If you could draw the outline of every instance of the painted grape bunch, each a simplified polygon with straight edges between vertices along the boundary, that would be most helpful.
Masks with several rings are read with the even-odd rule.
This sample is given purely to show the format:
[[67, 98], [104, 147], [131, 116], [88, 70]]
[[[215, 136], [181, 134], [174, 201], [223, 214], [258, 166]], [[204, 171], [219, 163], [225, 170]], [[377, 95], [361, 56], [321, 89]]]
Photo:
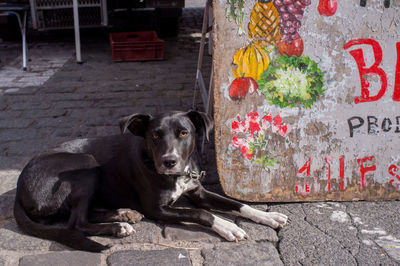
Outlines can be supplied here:
[[278, 11], [280, 16], [279, 23], [281, 31], [281, 41], [291, 44], [295, 40], [299, 39], [300, 35], [298, 34], [298, 30], [301, 26], [301, 19], [302, 21], [304, 11], [307, 6], [311, 4], [311, 0], [274, 0], [274, 4]]

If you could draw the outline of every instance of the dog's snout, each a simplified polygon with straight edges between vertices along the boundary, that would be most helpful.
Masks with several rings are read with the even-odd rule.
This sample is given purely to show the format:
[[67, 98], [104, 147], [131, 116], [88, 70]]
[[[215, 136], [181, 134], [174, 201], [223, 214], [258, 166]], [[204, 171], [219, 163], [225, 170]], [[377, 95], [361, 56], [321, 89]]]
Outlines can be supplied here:
[[163, 164], [166, 168], [170, 169], [174, 167], [175, 165], [176, 167], [177, 162], [177, 158], [174, 156], [168, 156], [163, 158]]

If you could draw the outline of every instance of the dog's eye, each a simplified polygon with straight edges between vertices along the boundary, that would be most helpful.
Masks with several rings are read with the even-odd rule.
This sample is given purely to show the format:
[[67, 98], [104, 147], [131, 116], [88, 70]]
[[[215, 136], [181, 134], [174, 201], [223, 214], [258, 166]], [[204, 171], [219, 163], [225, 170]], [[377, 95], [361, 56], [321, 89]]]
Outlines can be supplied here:
[[188, 132], [184, 130], [180, 132], [180, 137], [186, 137], [188, 133]]
[[152, 138], [155, 139], [159, 139], [160, 137], [161, 136], [157, 133], [153, 133]]

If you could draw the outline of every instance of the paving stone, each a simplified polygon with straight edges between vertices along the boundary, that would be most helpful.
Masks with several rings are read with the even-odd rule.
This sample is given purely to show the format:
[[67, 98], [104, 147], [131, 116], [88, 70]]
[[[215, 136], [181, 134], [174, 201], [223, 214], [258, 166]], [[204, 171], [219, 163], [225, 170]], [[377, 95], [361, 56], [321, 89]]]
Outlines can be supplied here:
[[330, 203], [311, 204], [307, 203], [303, 204], [303, 209], [306, 215], [306, 221], [339, 242], [342, 246], [349, 250], [350, 250], [351, 254], [357, 254], [359, 246], [357, 235], [358, 233], [351, 220], [351, 217], [347, 214], [345, 205], [341, 203], [335, 203]]
[[6, 258], [4, 258], [0, 256], [0, 266], [5, 266], [6, 264]]
[[200, 252], [204, 258], [204, 265], [222, 266], [235, 265], [235, 266], [242, 265], [272, 265], [270, 266], [284, 265], [280, 259], [279, 254], [275, 247], [271, 243], [267, 242], [261, 242], [259, 243], [231, 244], [223, 246], [216, 246], [212, 249], [204, 249]]
[[14, 190], [16, 186], [17, 179], [20, 173], [20, 170], [13, 170], [11, 169], [3, 170], [4, 169], [0, 170], [0, 184], [1, 182], [0, 191], [0, 198], [1, 196], [1, 195], [7, 193], [7, 194], [11, 192], [10, 191]]
[[275, 230], [268, 226], [260, 224], [254, 223], [254, 222], [242, 219], [238, 219], [237, 223], [239, 227], [243, 229], [248, 235], [249, 236], [249, 240], [254, 241], [268, 241], [274, 243], [278, 243], [279, 239]]
[[98, 137], [99, 136], [105, 136], [116, 135], [121, 133], [120, 128], [114, 125], [110, 125], [112, 126], [95, 126], [90, 128], [88, 132], [88, 136]]
[[110, 255], [107, 259], [107, 264], [110, 266], [126, 266], [155, 265], [172, 265], [177, 266], [192, 265], [189, 258], [189, 254], [186, 250], [180, 249], [175, 249], [169, 248], [167, 249], [160, 250], [138, 251], [134, 250], [130, 251], [123, 251], [114, 253]]
[[0, 249], [3, 250], [22, 251], [20, 252], [27, 251], [44, 251], [49, 250], [50, 246], [53, 245], [51, 241], [44, 240], [23, 234], [18, 227], [15, 221], [13, 220], [0, 228]]
[[17, 120], [13, 119], [10, 119], [2, 120], [0, 125], [0, 129], [11, 128], [25, 128], [32, 124], [33, 120], [31, 119], [21, 119], [21, 118]]
[[100, 236], [92, 237], [92, 239], [100, 243], [105, 245], [109, 244], [114, 245], [118, 244], [123, 245], [134, 243], [153, 243], [153, 242], [157, 243], [163, 240], [162, 231], [161, 225], [153, 221], [146, 219], [144, 219], [139, 222], [133, 225], [133, 229], [137, 232], [127, 237], [121, 238], [117, 238], [105, 236]]
[[[280, 239], [278, 246], [285, 265], [357, 265], [356, 257], [337, 239], [326, 232], [320, 227], [320, 223], [315, 224], [311, 219], [309, 220], [305, 213], [303, 204], [299, 203], [297, 204], [291, 204], [287, 206], [287, 210], [281, 212], [288, 214], [291, 220], [290, 224], [284, 227], [280, 230], [278, 235]], [[351, 235], [353, 229], [344, 226], [340, 226], [341, 229], [347, 232]], [[333, 221], [327, 220], [323, 223], [327, 226], [334, 226]], [[359, 245], [358, 240], [352, 244], [355, 246]]]
[[[361, 244], [357, 254], [356, 253], [355, 257], [357, 261], [357, 265], [377, 265], [394, 266], [398, 266], [400, 262], [392, 259], [390, 255], [388, 256], [386, 252], [384, 252], [381, 248], [377, 247], [375, 243], [371, 241], [370, 243], [366, 242]], [[395, 253], [398, 249], [391, 247]]]
[[30, 111], [32, 110], [27, 110], [22, 113], [21, 117], [28, 118], [37, 118], [35, 119], [44, 118], [56, 118], [60, 117], [65, 116], [68, 114], [68, 110], [64, 109], [54, 108], [49, 109], [51, 110], [37, 110], [34, 112]]
[[62, 116], [60, 117], [55, 117], [57, 118], [50, 117], [46, 117], [36, 120], [35, 126], [36, 128], [47, 127], [71, 127], [76, 121], [76, 120], [70, 117]]
[[16, 141], [30, 141], [43, 137], [43, 135], [39, 135], [43, 133], [44, 132], [33, 131], [27, 128], [23, 127], [22, 128], [22, 124], [20, 128], [6, 128], [0, 129], [0, 138], [3, 142]]
[[0, 220], [8, 219], [13, 218], [13, 211], [14, 201], [15, 197], [12, 195], [0, 195]]
[[28, 102], [16, 102], [9, 106], [13, 110], [35, 110], [39, 109], [40, 110], [49, 109], [51, 106], [51, 104], [47, 102], [44, 101], [40, 102], [32, 102], [26, 101]]
[[211, 230], [212, 229], [205, 228], [199, 225], [191, 224], [187, 224], [185, 225], [166, 225], [163, 230], [163, 234], [166, 239], [173, 241], [180, 240], [198, 242], [206, 242], [210, 243], [221, 242], [222, 238]]
[[51, 84], [51, 85], [44, 86], [44, 87], [40, 89], [40, 92], [47, 93], [72, 93], [76, 91], [78, 85], [69, 84], [67, 85], [62, 84], [58, 85]]
[[74, 129], [72, 128], [67, 127], [65, 128], [59, 128], [55, 129], [53, 133], [52, 132], [52, 136], [59, 137], [69, 137], [73, 136]]
[[[20, 111], [11, 111], [5, 110], [5, 111], [3, 110], [2, 112], [1, 108], [0, 109], [1, 112], [0, 113], [0, 119], [12, 119], [10, 118], [14, 119], [16, 118], [23, 117], [23, 116], [20, 115], [24, 112]], [[1, 107], [1, 104], [0, 102], [0, 108]], [[25, 118], [30, 118], [28, 117], [24, 117]], [[1, 96], [0, 98], [1, 100]]]
[[59, 252], [26, 256], [22, 257], [20, 260], [19, 266], [56, 266], [54, 265], [61, 266], [76, 266], [81, 265], [92, 266], [90, 265], [96, 266], [101, 265], [101, 255], [99, 254], [86, 252], [76, 251], [71, 252], [65, 251], [63, 252]]

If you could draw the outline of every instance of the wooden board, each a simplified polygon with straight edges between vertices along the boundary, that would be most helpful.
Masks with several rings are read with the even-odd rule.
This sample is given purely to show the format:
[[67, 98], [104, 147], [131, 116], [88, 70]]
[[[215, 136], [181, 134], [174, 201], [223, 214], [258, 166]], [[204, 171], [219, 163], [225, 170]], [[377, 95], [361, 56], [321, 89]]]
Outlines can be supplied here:
[[[295, 9], [279, 6], [281, 1], [275, 0], [269, 3], [259, 3], [255, 1], [231, 1], [213, 0], [214, 74], [214, 90], [215, 136], [218, 170], [222, 187], [227, 195], [241, 200], [257, 202], [279, 202], [333, 200], [337, 201], [358, 200], [394, 200], [400, 197], [400, 1], [357, 0], [337, 1], [337, 9], [323, 6], [327, 0], [313, 1], [292, 1]], [[301, 15], [299, 3], [311, 2]], [[302, 23], [299, 29], [283, 28], [289, 25], [299, 26], [296, 21]], [[240, 5], [230, 6], [229, 2], [236, 2]]]

